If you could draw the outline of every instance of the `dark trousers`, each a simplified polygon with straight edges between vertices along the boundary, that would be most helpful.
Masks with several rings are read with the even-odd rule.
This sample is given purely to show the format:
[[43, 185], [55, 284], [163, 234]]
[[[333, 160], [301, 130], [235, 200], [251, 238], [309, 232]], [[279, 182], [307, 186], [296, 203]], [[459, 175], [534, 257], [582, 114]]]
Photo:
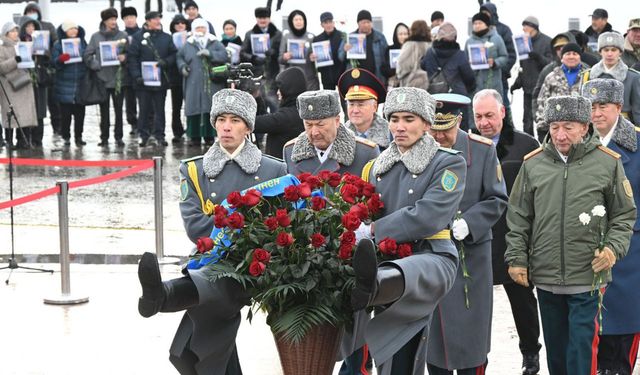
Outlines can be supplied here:
[[47, 104], [49, 112], [51, 125], [55, 133], [60, 133], [61, 127], [61, 115], [60, 104], [55, 98], [53, 90], [53, 86], [49, 86], [47, 90]]
[[508, 297], [519, 338], [519, 347], [522, 354], [537, 354], [541, 348], [539, 341], [540, 331], [537, 300], [533, 292], [533, 285], [527, 288], [515, 283], [508, 283], [503, 286]]
[[[140, 108], [138, 126], [138, 132], [142, 140], [145, 141], [152, 135], [159, 141], [164, 141], [165, 137], [165, 110], [166, 90], [141, 90], [137, 91]], [[150, 121], [150, 115], [153, 114], [153, 122]]]
[[596, 374], [597, 368], [598, 322], [598, 294], [589, 292], [564, 295], [551, 293], [538, 288], [537, 291], [547, 357], [547, 366], [550, 375], [579, 375]]
[[100, 111], [100, 137], [102, 141], [106, 141], [109, 139], [110, 117], [110, 98], [113, 103], [115, 115], [115, 121], [114, 136], [115, 140], [121, 140], [123, 137], [123, 113], [122, 109], [123, 105], [123, 93], [116, 94], [114, 89], [107, 89], [107, 100], [99, 105]]
[[[172, 355], [170, 355], [170, 361], [181, 375], [197, 375], [198, 373], [195, 368], [195, 367], [199, 360], [195, 353], [188, 349], [185, 350], [180, 357]], [[235, 348], [230, 358], [224, 375], [242, 375], [242, 372], [237, 352], [237, 348]]]
[[598, 368], [602, 370], [611, 370], [612, 374], [631, 375], [636, 363], [640, 341], [640, 333], [635, 334], [615, 335], [601, 335], [598, 347]]
[[[455, 371], [457, 375], [484, 375], [485, 373], [488, 362], [485, 362], [485, 364], [477, 367], [462, 369], [456, 369]], [[432, 365], [427, 363], [428, 375], [453, 375], [453, 370], [449, 370]]]
[[175, 0], [176, 5], [177, 7], [178, 13], [182, 13], [183, 9], [183, 6], [184, 0]]
[[128, 124], [132, 126], [132, 130], [135, 130], [137, 126], [137, 105], [136, 92], [132, 86], [125, 86], [122, 87], [124, 95], [124, 99], [126, 110], [126, 117]]
[[[112, 8], [113, 8], [115, 4], [115, 0], [109, 0], [109, 7]], [[120, 9], [124, 8], [125, 6], [125, 0], [120, 0]]]
[[524, 93], [524, 97], [523, 122], [523, 131], [527, 133], [532, 136], [534, 136], [533, 123], [533, 108], [532, 104], [533, 98], [532, 94]]
[[[28, 140], [30, 136], [30, 127], [20, 129], [16, 128], [10, 128], [4, 129], [5, 139], [7, 143], [11, 143], [11, 145], [15, 145], [20, 148], [26, 148], [28, 144]], [[16, 138], [17, 142], [13, 143], [14, 134], [16, 134], [15, 138]]]
[[72, 115], [74, 120], [74, 140], [81, 140], [83, 131], [85, 112], [85, 106], [83, 105], [66, 103], [60, 103], [61, 115], [61, 134], [64, 140], [70, 140], [70, 128]]
[[181, 85], [176, 86], [172, 86], [171, 89], [172, 113], [172, 120], [171, 125], [172, 131], [174, 138], [178, 138], [182, 137], [185, 132], [184, 127], [181, 121], [181, 111], [184, 97], [183, 96], [183, 90]]
[[[150, 10], [150, 5], [151, 1], [149, 0], [145, 0], [145, 13], [148, 13], [151, 9]], [[162, 13], [162, 0], [157, 0], [158, 6], [158, 7], [157, 11], [161, 13]]]

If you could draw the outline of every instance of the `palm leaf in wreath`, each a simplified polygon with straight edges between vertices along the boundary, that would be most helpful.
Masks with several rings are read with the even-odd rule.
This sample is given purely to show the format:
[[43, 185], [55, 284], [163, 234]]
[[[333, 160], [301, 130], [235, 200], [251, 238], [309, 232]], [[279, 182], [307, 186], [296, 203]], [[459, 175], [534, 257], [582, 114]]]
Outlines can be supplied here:
[[327, 323], [334, 325], [339, 321], [339, 317], [331, 307], [327, 306], [317, 306], [309, 304], [295, 306], [280, 316], [271, 318], [271, 327], [274, 334], [279, 335], [285, 341], [295, 344], [300, 342], [311, 328]]

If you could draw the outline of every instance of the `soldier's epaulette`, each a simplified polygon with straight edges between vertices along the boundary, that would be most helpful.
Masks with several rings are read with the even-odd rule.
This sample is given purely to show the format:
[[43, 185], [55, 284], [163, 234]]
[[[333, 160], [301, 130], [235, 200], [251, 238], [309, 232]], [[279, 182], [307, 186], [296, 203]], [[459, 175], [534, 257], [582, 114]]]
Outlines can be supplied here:
[[273, 156], [272, 155], [264, 154], [263, 152], [262, 156], [267, 158], [270, 159], [274, 160], [278, 162], [284, 162], [284, 160]]
[[361, 143], [373, 148], [377, 146], [378, 145], [374, 142], [370, 140], [356, 136], [355, 138], [357, 143], [358, 142]]
[[469, 138], [474, 141], [480, 143], [490, 146], [494, 144], [493, 143], [492, 140], [489, 139], [473, 133], [469, 133]]
[[622, 156], [620, 154], [602, 145], [598, 145], [597, 148], [607, 154], [608, 154], [616, 159], [618, 159]]
[[187, 162], [196, 160], [201, 159], [205, 156], [203, 155], [198, 155], [190, 158], [184, 159], [181, 160], [181, 163], [187, 163]]
[[534, 156], [538, 154], [543, 151], [542, 147], [538, 147], [538, 148], [532, 151], [524, 156], [523, 159], [525, 161]]
[[638, 74], [640, 74], [640, 71], [637, 70], [630, 67], [628, 67], [628, 70], [634, 72]]
[[640, 132], [640, 127], [635, 126], [637, 127], [635, 127], [636, 132]]
[[294, 138], [285, 143], [286, 144], [282, 147], [285, 147], [291, 146], [296, 143], [297, 138], [298, 137]]
[[443, 147], [441, 146], [437, 148], [440, 150], [446, 152], [450, 154], [456, 155], [461, 153], [460, 151], [449, 148]]

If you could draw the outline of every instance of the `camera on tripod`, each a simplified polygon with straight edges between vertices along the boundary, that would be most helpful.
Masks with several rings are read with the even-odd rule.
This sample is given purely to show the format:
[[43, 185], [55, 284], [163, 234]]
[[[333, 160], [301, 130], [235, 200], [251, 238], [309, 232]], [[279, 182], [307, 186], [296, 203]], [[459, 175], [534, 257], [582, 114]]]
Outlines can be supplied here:
[[262, 76], [255, 77], [252, 70], [253, 66], [252, 64], [247, 62], [236, 65], [227, 64], [215, 67], [211, 69], [212, 80], [216, 82], [225, 83], [229, 87], [251, 93], [255, 92], [260, 87]]

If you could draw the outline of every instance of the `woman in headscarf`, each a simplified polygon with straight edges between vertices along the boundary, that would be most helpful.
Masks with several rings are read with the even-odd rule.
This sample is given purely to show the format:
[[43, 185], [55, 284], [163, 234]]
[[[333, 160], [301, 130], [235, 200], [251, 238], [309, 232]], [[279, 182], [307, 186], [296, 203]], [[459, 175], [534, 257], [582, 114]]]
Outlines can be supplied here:
[[307, 19], [305, 13], [299, 10], [294, 10], [289, 15], [288, 20], [289, 30], [284, 30], [280, 46], [278, 62], [283, 65], [285, 69], [292, 66], [298, 66], [304, 70], [307, 83], [307, 90], [315, 90], [319, 89], [319, 82], [314, 62], [310, 60], [309, 56], [311, 52], [311, 44], [315, 35], [307, 32]]

